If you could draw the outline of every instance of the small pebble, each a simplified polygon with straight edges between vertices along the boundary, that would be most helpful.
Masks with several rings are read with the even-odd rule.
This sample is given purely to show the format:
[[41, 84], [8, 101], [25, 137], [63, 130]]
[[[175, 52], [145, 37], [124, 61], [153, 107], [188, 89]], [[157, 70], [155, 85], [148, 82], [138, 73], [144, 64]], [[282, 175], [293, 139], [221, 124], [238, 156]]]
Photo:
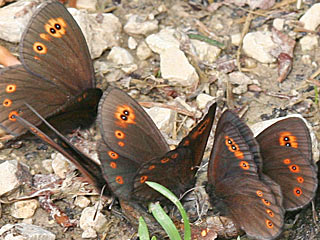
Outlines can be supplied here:
[[175, 111], [172, 110], [168, 108], [153, 107], [149, 109], [145, 109], [147, 113], [148, 113], [159, 129], [167, 135], [169, 136], [171, 135], [173, 131], [174, 123]]
[[196, 102], [199, 109], [205, 109], [208, 103], [213, 101], [216, 98], [212, 96], [207, 94], [202, 93], [198, 95], [196, 99]]
[[300, 39], [299, 43], [300, 43], [302, 51], [304, 52], [313, 50], [317, 48], [318, 46], [318, 36], [311, 34], [309, 34]]
[[307, 10], [303, 16], [298, 20], [304, 24], [304, 28], [308, 30], [315, 31], [319, 25], [320, 23], [320, 3], [315, 3], [311, 8]]
[[152, 56], [152, 52], [151, 50], [148, 46], [145, 41], [143, 41], [138, 45], [137, 49], [137, 53], [136, 51], [137, 56], [139, 59], [140, 60], [145, 60]]
[[142, 16], [136, 15], [131, 15], [128, 20], [123, 29], [127, 34], [132, 35], [139, 34], [143, 35], [147, 35], [153, 32], [158, 30], [158, 21], [154, 19], [155, 20], [147, 20], [147, 18]]
[[138, 44], [136, 40], [132, 37], [130, 36], [128, 39], [128, 48], [132, 50], [135, 49], [136, 49], [136, 48]]
[[59, 178], [64, 179], [65, 179], [68, 172], [72, 170], [72, 167], [65, 157], [60, 153], [56, 153], [52, 154], [52, 156], [53, 161], [52, 162], [52, 167], [53, 171]]
[[88, 207], [91, 202], [87, 197], [83, 196], [77, 196], [74, 202], [75, 205], [81, 208], [85, 208]]
[[31, 218], [34, 214], [38, 206], [38, 202], [36, 199], [32, 199], [30, 200], [25, 200], [16, 202], [12, 204], [11, 209], [11, 215], [16, 218], [19, 219]]

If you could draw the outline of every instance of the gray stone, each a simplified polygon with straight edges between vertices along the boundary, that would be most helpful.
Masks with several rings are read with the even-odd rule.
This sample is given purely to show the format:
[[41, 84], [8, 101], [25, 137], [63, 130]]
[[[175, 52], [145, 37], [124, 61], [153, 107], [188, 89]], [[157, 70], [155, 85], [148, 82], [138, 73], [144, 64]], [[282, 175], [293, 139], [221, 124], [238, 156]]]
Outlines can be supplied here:
[[202, 41], [191, 39], [191, 42], [193, 46], [194, 46], [197, 54], [200, 60], [205, 61], [209, 63], [214, 63], [221, 52], [221, 49], [215, 46], [214, 46]]
[[15, 160], [10, 160], [4, 162], [0, 164], [0, 196], [11, 191], [15, 189], [21, 185], [26, 182], [31, 182], [31, 176], [29, 172], [29, 168], [23, 164]]
[[277, 47], [277, 45], [273, 42], [272, 37], [272, 33], [268, 31], [262, 32], [264, 31], [260, 31], [258, 32], [251, 32], [246, 34], [243, 40], [243, 51], [249, 56], [253, 58], [262, 63], [272, 63], [276, 61], [276, 59], [271, 55], [271, 51]]
[[154, 19], [148, 19], [148, 17], [144, 16], [136, 15], [133, 15], [129, 16], [128, 20], [124, 27], [124, 31], [128, 34], [130, 35], [139, 34], [146, 35], [150, 34], [150, 33], [158, 30], [158, 21]]
[[138, 45], [136, 54], [139, 59], [141, 60], [145, 60], [152, 56], [152, 52], [150, 48], [148, 46], [145, 41], [143, 41]]
[[25, 200], [16, 202], [12, 204], [11, 209], [11, 215], [16, 218], [19, 219], [31, 218], [34, 214], [38, 206], [38, 202], [36, 199], [32, 199], [30, 200]]
[[304, 28], [308, 30], [315, 31], [319, 25], [320, 23], [320, 3], [316, 3], [309, 9], [306, 12], [300, 19], [299, 21], [303, 23], [304, 24]]
[[162, 30], [159, 33], [150, 35], [146, 38], [146, 42], [151, 49], [153, 51], [159, 54], [165, 51], [166, 49], [171, 48], [178, 48], [180, 47], [180, 43], [174, 36], [175, 30], [170, 28], [166, 28]]
[[161, 74], [163, 78], [168, 80], [171, 85], [192, 86], [197, 83], [199, 79], [198, 75], [195, 70], [193, 66], [189, 63], [187, 58], [184, 53], [179, 49], [175, 47], [167, 49], [160, 54], [160, 66]]
[[38, 226], [24, 223], [19, 223], [17, 224], [7, 224], [3, 226], [0, 230], [0, 239], [7, 240], [55, 240], [56, 236], [52, 233]]
[[299, 42], [301, 46], [301, 50], [304, 52], [313, 50], [317, 48], [318, 46], [318, 36], [311, 34], [309, 34], [301, 38]]
[[168, 108], [154, 107], [153, 107], [149, 109], [145, 109], [146, 111], [150, 116], [160, 130], [167, 135], [171, 135], [173, 131], [174, 123], [175, 111], [172, 110]]

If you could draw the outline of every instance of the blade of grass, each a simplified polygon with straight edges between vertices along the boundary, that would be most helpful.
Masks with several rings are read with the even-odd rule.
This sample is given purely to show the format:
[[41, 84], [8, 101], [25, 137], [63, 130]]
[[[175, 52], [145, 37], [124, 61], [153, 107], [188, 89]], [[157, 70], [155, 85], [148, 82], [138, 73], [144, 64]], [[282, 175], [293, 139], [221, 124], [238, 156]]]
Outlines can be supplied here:
[[174, 224], [170, 218], [165, 212], [158, 202], [156, 203], [150, 203], [149, 206], [149, 210], [165, 231], [168, 235], [171, 240], [181, 240], [181, 238], [177, 229]]
[[183, 219], [184, 225], [184, 240], [190, 240], [191, 238], [191, 230], [190, 225], [187, 214], [186, 213], [181, 203], [177, 197], [169, 190], [163, 186], [157, 183], [147, 181], [146, 184], [157, 191], [163, 195], [176, 205]]
[[221, 48], [224, 48], [224, 44], [218, 41], [214, 40], [202, 35], [196, 34], [190, 34], [192, 33], [188, 34], [188, 36], [190, 39], [194, 39], [202, 41], [214, 46]]
[[146, 223], [143, 218], [144, 217], [140, 217], [139, 220], [139, 224], [138, 231], [139, 239], [142, 240], [150, 240], [148, 229]]

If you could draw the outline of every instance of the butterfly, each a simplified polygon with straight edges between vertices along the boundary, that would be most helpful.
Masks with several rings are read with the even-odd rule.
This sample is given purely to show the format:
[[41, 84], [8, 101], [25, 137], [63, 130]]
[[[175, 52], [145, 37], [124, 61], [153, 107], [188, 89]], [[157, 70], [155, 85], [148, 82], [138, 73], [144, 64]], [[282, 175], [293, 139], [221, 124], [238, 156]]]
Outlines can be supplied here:
[[284, 222], [284, 217], [283, 198], [280, 186], [274, 181], [266, 175], [262, 173], [262, 160], [259, 145], [248, 126], [232, 111], [227, 110], [223, 113], [218, 122], [215, 133], [213, 149], [212, 149], [208, 167], [208, 184], [207, 189], [212, 203], [221, 213], [230, 217], [239, 228], [245, 231], [248, 236], [257, 239], [275, 239], [281, 234]]
[[312, 144], [308, 128], [303, 120], [297, 117], [290, 117], [279, 121], [267, 128], [258, 135], [256, 139], [260, 146], [261, 155], [263, 160], [263, 167], [262, 171], [280, 185], [283, 196], [283, 205], [286, 210], [295, 210], [303, 207], [309, 203], [315, 196], [318, 184], [317, 171], [317, 167], [314, 163], [312, 156]]
[[[122, 200], [129, 200], [143, 202], [157, 200], [160, 195], [145, 184], [147, 180], [158, 182], [177, 194], [181, 194], [193, 184], [197, 170], [201, 163], [203, 155], [215, 116], [216, 104], [212, 105], [205, 116], [180, 143], [175, 150], [170, 150], [168, 145], [153, 121], [138, 103], [122, 90], [110, 86], [104, 93], [99, 104], [99, 111], [98, 124], [102, 137], [97, 150], [101, 166], [97, 166], [93, 161], [74, 146], [63, 136], [51, 126], [59, 142], [57, 143], [32, 124], [20, 116], [15, 116], [20, 124], [64, 155], [75, 164], [88, 180], [96, 186], [97, 190], [101, 191], [103, 186], [107, 185], [106, 196], [111, 192]], [[29, 111], [36, 112], [28, 105]], [[45, 121], [38, 113], [38, 117]]]
[[178, 195], [182, 193], [190, 187], [194, 181], [197, 170], [201, 163], [204, 152], [214, 119], [217, 104], [213, 104], [205, 116], [179, 144], [174, 150], [170, 150], [168, 145], [159, 130], [149, 116], [137, 102], [124, 92], [116, 88], [109, 87], [104, 93], [99, 104], [97, 121], [102, 137], [97, 149], [103, 172], [109, 187], [120, 199], [129, 200], [146, 201], [159, 200], [160, 194], [148, 187], [145, 183], [147, 181], [153, 181], [165, 186]]
[[5, 131], [15, 136], [19, 136], [27, 131], [22, 125], [18, 124], [13, 116], [19, 115], [34, 125], [39, 125], [42, 121], [34, 115], [24, 103], [28, 103], [45, 118], [56, 115], [55, 121], [61, 125], [64, 120], [67, 126], [72, 125], [76, 122], [80, 121], [84, 121], [85, 125], [93, 121], [97, 113], [97, 105], [102, 93], [101, 89], [95, 88], [95, 80], [94, 71], [88, 48], [84, 37], [79, 27], [71, 15], [62, 4], [56, 1], [45, 1], [36, 11], [33, 15], [24, 32], [21, 39], [19, 49], [21, 65], [15, 65], [1, 70], [0, 75], [0, 120], [0, 127]]

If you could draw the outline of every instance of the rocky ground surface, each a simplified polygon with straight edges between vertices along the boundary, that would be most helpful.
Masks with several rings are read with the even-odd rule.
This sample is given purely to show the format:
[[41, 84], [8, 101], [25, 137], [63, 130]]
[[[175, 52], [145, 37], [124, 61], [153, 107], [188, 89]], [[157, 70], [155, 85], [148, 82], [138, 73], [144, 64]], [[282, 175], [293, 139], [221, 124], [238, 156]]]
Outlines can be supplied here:
[[[249, 125], [272, 119], [290, 114], [299, 114], [307, 120], [315, 137], [314, 149], [315, 161], [319, 159], [317, 140], [320, 136], [319, 111], [319, 90], [320, 56], [319, 45], [320, 5], [311, 0], [255, 1], [249, 5], [239, 0], [217, 1], [183, 0], [113, 0], [98, 0], [94, 1], [77, 0], [77, 9], [69, 9], [82, 29], [87, 40], [94, 63], [98, 87], [105, 89], [110, 85], [120, 87], [141, 103], [148, 111], [170, 144], [175, 146], [204, 113], [208, 102], [217, 101], [220, 108], [216, 116], [220, 116], [223, 107], [236, 108]], [[81, 181], [81, 175], [60, 155], [40, 141], [23, 139], [2, 148], [0, 155], [0, 192], [1, 200], [0, 239], [45, 239], [137, 239], [136, 230], [122, 214], [118, 203], [114, 202], [110, 210], [112, 199], [106, 200], [98, 208], [99, 196], [93, 192], [91, 187]], [[0, 1], [4, 6], [0, 8], [0, 45], [4, 46], [18, 56], [18, 43], [27, 22], [40, 0], [21, 0], [10, 4]], [[217, 223], [221, 218], [214, 217], [206, 194], [202, 186], [206, 179], [206, 166], [213, 140], [212, 134], [198, 177], [196, 190], [189, 198], [186, 208], [192, 220], [195, 231], [203, 227], [218, 226], [219, 234], [229, 234], [228, 224]], [[319, 197], [314, 212], [309, 204], [303, 211], [286, 214], [286, 227], [282, 239], [319, 239], [319, 221], [315, 221], [313, 215], [319, 216]], [[94, 125], [90, 130], [76, 131], [70, 140], [96, 160], [95, 145], [100, 136]], [[40, 189], [42, 183], [50, 183], [50, 195], [34, 196], [35, 188], [31, 189], [31, 182]], [[101, 209], [92, 221], [97, 208]], [[56, 215], [61, 216], [57, 222]]]

